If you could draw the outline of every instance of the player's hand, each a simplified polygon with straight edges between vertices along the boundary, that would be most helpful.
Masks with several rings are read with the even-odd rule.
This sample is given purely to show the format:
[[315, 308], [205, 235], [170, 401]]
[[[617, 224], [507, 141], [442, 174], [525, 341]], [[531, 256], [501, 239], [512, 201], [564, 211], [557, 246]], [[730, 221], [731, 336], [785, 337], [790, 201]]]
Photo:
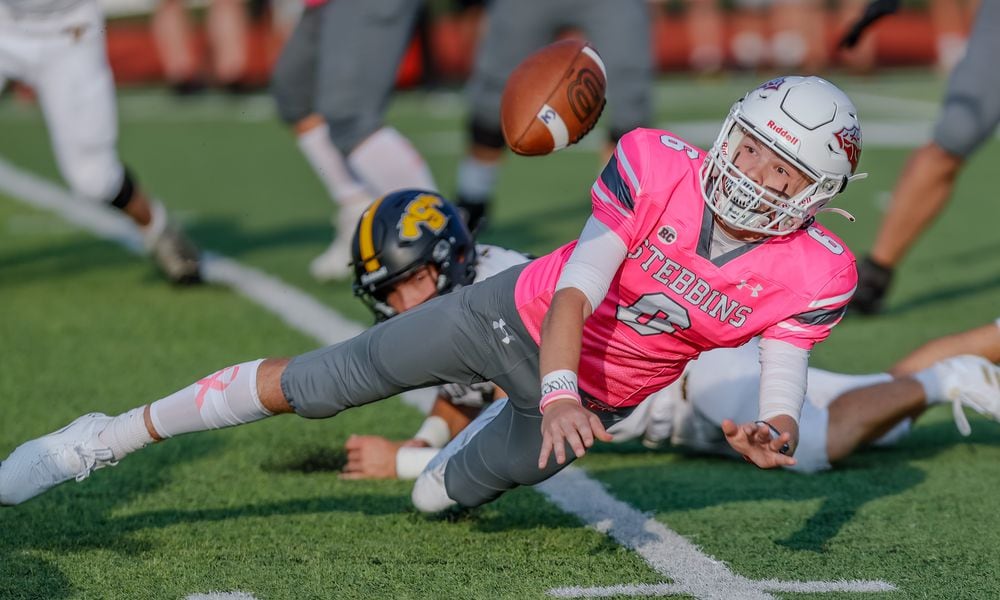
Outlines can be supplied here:
[[341, 479], [387, 479], [396, 478], [396, 455], [399, 449], [406, 442], [395, 442], [379, 436], [367, 436], [351, 435], [345, 444], [345, 449], [347, 453], [347, 462], [340, 476]]
[[786, 443], [792, 445], [792, 434], [788, 431], [783, 432], [779, 437], [772, 439], [771, 431], [766, 425], [750, 423], [737, 424], [729, 419], [725, 419], [722, 424], [722, 430], [730, 446], [748, 461], [763, 469], [794, 465], [796, 462], [794, 458], [781, 453], [780, 450]]
[[541, 470], [548, 464], [550, 456], [554, 455], [558, 465], [566, 463], [566, 443], [570, 445], [577, 458], [584, 456], [586, 449], [593, 446], [595, 439], [608, 442], [612, 440], [597, 415], [585, 409], [575, 400], [568, 398], [556, 400], [547, 406], [542, 420], [541, 429], [543, 437], [538, 466]]

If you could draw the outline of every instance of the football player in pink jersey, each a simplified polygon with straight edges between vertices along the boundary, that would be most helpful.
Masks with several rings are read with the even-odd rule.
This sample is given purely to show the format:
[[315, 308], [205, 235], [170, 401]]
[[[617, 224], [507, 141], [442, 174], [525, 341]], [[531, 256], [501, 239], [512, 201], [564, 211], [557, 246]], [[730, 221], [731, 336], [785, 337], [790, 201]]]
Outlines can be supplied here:
[[[679, 378], [687, 361], [710, 348], [739, 346], [760, 334], [760, 408], [757, 422], [722, 423], [727, 440], [738, 453], [763, 468], [794, 464], [798, 417], [804, 397], [809, 348], [826, 337], [842, 315], [857, 282], [853, 255], [813, 217], [854, 178], [862, 142], [855, 107], [840, 89], [818, 77], [783, 77], [762, 84], [734, 104], [715, 144], [707, 154], [666, 131], [637, 130], [625, 136], [592, 190], [594, 212], [579, 239], [545, 256], [434, 299], [342, 343], [288, 359], [257, 360], [227, 367], [166, 397], [113, 418], [93, 412], [54, 433], [21, 445], [0, 464], [0, 503], [17, 504], [69, 479], [80, 479], [150, 443], [185, 433], [242, 424], [291, 411], [307, 418], [323, 418], [412, 389], [445, 383], [495, 382], [510, 398], [492, 419], [430, 465], [413, 493], [419, 509], [435, 510], [455, 503], [478, 506], [517, 486], [535, 484], [554, 474], [598, 440], [611, 439], [605, 428], [626, 418], [645, 397]], [[432, 200], [416, 202], [396, 224], [402, 239], [447, 231], [451, 220]], [[386, 269], [374, 245], [378, 200], [363, 215], [354, 241], [365, 278], [378, 278]], [[443, 253], [450, 242], [445, 233], [440, 240]]]

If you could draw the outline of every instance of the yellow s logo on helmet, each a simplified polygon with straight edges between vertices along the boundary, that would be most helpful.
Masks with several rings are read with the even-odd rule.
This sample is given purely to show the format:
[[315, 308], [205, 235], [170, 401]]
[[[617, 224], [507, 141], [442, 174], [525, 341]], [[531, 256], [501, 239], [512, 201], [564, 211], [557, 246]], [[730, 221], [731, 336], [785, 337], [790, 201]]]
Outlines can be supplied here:
[[441, 233], [448, 224], [448, 217], [438, 208], [442, 206], [442, 200], [438, 196], [427, 194], [420, 194], [408, 203], [397, 226], [400, 240], [413, 241], [419, 239], [422, 234], [420, 227], [424, 227], [429, 231], [435, 234]]

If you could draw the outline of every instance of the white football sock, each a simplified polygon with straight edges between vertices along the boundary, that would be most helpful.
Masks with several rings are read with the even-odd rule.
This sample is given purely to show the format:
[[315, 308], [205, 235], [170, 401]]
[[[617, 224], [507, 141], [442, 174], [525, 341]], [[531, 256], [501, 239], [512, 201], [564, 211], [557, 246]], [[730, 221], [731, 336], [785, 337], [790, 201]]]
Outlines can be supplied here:
[[457, 196], [465, 201], [475, 203], [485, 203], [490, 200], [494, 190], [499, 170], [499, 163], [494, 161], [487, 162], [471, 157], [466, 157], [459, 165], [457, 176]]
[[370, 203], [370, 195], [361, 182], [357, 181], [347, 168], [342, 154], [333, 144], [330, 138], [327, 124], [325, 122], [298, 135], [297, 142], [301, 151], [326, 188], [332, 200], [338, 204], [362, 202]]
[[260, 402], [257, 390], [257, 371], [262, 359], [225, 368], [177, 392], [150, 404], [150, 415], [153, 426], [158, 435], [164, 439], [185, 433], [222, 428], [257, 421], [272, 415]]
[[154, 442], [154, 438], [150, 435], [146, 426], [143, 415], [145, 410], [145, 405], [131, 410], [115, 417], [104, 430], [98, 434], [98, 438], [111, 449], [115, 460], [120, 460], [130, 453]]
[[393, 128], [386, 126], [375, 132], [354, 149], [347, 157], [348, 164], [355, 175], [378, 197], [400, 189], [415, 188], [433, 191], [437, 190], [433, 177], [425, 161], [411, 143], [401, 134]]
[[890, 446], [897, 443], [909, 433], [912, 427], [912, 418], [904, 418], [891, 429], [873, 442], [873, 446]]
[[139, 229], [143, 237], [143, 245], [147, 252], [151, 250], [167, 227], [168, 217], [165, 207], [160, 201], [154, 199], [150, 199], [150, 220], [148, 224]]

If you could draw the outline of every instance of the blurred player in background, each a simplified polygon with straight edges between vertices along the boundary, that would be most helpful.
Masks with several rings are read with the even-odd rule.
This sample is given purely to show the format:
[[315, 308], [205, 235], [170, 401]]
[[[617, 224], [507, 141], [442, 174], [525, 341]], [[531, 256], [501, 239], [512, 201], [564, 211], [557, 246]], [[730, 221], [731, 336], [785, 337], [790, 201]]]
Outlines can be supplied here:
[[505, 145], [501, 132], [500, 115], [500, 100], [507, 78], [523, 59], [552, 41], [555, 36], [567, 30], [579, 30], [597, 49], [606, 67], [609, 81], [607, 93], [611, 110], [608, 140], [603, 159], [607, 160], [620, 136], [637, 127], [650, 125], [652, 116], [651, 101], [652, 59], [649, 6], [645, 0], [494, 0], [488, 4], [486, 31], [478, 49], [473, 72], [467, 86], [471, 107], [467, 128], [470, 145], [458, 168], [456, 190], [458, 205], [468, 216], [470, 229], [478, 229], [492, 198]]
[[861, 313], [874, 314], [882, 309], [895, 269], [915, 242], [948, 203], [958, 176], [968, 157], [993, 135], [1000, 120], [1000, 78], [996, 71], [995, 60], [1000, 54], [1000, 2], [984, 0], [980, 6], [964, 56], [952, 72], [939, 117], [934, 128], [932, 140], [912, 153], [897, 181], [888, 211], [881, 224], [872, 249], [859, 266], [859, 287], [850, 306]]
[[106, 56], [103, 14], [96, 0], [1, 0], [0, 5], [0, 79], [15, 79], [33, 87], [48, 128], [55, 157], [60, 171], [74, 193], [82, 198], [107, 203], [127, 214], [142, 232], [145, 245], [158, 266], [171, 282], [187, 284], [200, 281], [198, 250], [168, 218], [164, 206], [147, 195], [117, 155], [117, 120], [114, 81]]
[[307, 6], [280, 56], [273, 75], [272, 88], [281, 118], [295, 130], [299, 147], [337, 205], [336, 235], [328, 249], [311, 263], [310, 270], [315, 279], [323, 281], [347, 277], [351, 272], [351, 235], [362, 212], [377, 197], [402, 188], [437, 189], [426, 162], [404, 136], [384, 123], [384, 115], [395, 80], [397, 68], [409, 41], [421, 0], [305, 0]]
[[[209, 0], [205, 18], [205, 28], [211, 54], [211, 73], [214, 83], [234, 92], [243, 90], [249, 57], [250, 23], [243, 0]], [[167, 81], [179, 95], [183, 95], [199, 91], [204, 87], [204, 75], [196, 50], [194, 29], [183, 0], [160, 0], [157, 5], [151, 23], [152, 30]]]
[[[323, 418], [412, 389], [442, 384], [493, 381], [507, 393], [509, 401], [449, 457], [428, 468], [434, 484], [415, 496], [418, 509], [432, 511], [457, 503], [477, 507], [520, 485], [537, 484], [559, 471], [599, 440], [611, 440], [606, 428], [626, 418], [642, 400], [680, 378], [686, 364], [700, 353], [718, 347], [737, 347], [760, 335], [760, 404], [757, 422], [721, 424], [729, 445], [763, 469], [793, 465], [810, 349], [838, 324], [857, 283], [854, 259], [841, 242], [813, 219], [854, 178], [862, 145], [855, 107], [843, 92], [822, 78], [779, 77], [752, 90], [733, 105], [708, 155], [663, 130], [636, 130], [624, 136], [592, 190], [592, 211], [579, 239], [528, 263], [433, 299], [373, 327], [347, 341], [293, 358], [256, 360], [224, 368], [171, 395], [113, 418], [95, 412], [52, 434], [19, 446], [0, 466], [0, 500], [16, 505], [68, 479], [80, 479], [155, 441], [187, 433], [244, 424], [291, 411], [305, 418]], [[399, 223], [404, 239], [422, 228], [441, 234], [455, 221], [432, 199], [420, 198]], [[388, 271], [365, 230], [377, 209], [368, 209], [359, 224], [358, 248], [363, 264], [362, 285]], [[451, 243], [451, 235], [439, 247], [443, 257]]]

